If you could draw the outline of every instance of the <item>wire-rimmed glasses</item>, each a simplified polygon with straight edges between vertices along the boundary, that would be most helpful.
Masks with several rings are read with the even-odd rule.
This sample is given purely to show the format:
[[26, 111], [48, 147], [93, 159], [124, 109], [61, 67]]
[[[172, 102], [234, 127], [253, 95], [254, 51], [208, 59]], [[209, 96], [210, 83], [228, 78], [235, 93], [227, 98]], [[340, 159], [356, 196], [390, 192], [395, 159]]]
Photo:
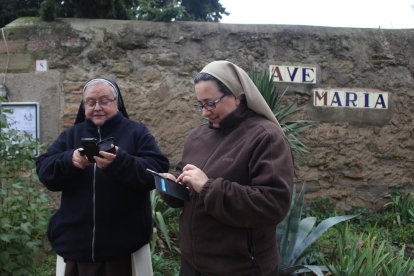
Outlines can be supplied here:
[[216, 108], [216, 105], [226, 96], [228, 95], [224, 94], [219, 98], [217, 100], [205, 102], [204, 104], [200, 103], [194, 105], [195, 110], [198, 112], [202, 112], [203, 107], [204, 108], [209, 111], [210, 111]]
[[116, 98], [110, 99], [106, 98], [102, 98], [98, 100], [98, 101], [90, 99], [85, 100], [84, 103], [85, 107], [89, 109], [94, 109], [97, 103], [98, 103], [100, 107], [106, 107], [111, 103], [116, 100]]

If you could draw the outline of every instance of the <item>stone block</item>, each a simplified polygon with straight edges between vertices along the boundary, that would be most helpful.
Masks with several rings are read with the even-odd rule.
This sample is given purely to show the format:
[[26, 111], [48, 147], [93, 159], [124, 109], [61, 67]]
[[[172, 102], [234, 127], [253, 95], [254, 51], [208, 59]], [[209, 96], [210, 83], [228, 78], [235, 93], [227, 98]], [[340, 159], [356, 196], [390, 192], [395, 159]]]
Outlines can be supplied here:
[[30, 52], [34, 52], [44, 50], [50, 50], [50, 49], [55, 47], [55, 42], [53, 41], [33, 40], [35, 41], [29, 41], [27, 44], [27, 50]]
[[8, 54], [0, 54], [0, 70], [5, 73], [7, 68], [7, 72], [12, 73], [16, 73], [29, 72], [32, 66], [32, 59], [30, 55], [28, 54], [21, 54], [17, 53], [15, 54], [11, 54], [8, 58]]
[[12, 53], [16, 53], [23, 52], [25, 49], [26, 43], [27, 42], [18, 40], [19, 41], [7, 41], [7, 46], [6, 48], [6, 44], [3, 39], [2, 42], [0, 44], [0, 54], [7, 54], [7, 52]]

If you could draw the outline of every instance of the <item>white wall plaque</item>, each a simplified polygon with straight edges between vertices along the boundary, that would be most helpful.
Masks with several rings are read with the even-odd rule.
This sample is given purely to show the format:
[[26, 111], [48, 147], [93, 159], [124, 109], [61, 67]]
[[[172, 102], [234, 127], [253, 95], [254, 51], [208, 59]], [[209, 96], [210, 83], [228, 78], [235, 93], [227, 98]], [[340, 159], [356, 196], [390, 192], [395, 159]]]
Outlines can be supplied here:
[[388, 92], [375, 92], [363, 90], [350, 89], [342, 88], [338, 88], [334, 89], [314, 89], [314, 98], [313, 100], [314, 106], [321, 107], [351, 108], [381, 109], [388, 109]]
[[41, 72], [49, 71], [48, 70], [48, 65], [47, 60], [36, 60], [36, 71]]
[[297, 83], [312, 84], [316, 83], [316, 67], [305, 66], [289, 65], [269, 65], [269, 71], [271, 75], [274, 82], [284, 82]]
[[[9, 128], [28, 133], [33, 139], [39, 140], [40, 136], [39, 125], [39, 103], [35, 102], [1, 102], [0, 105], [1, 113], [6, 116]], [[7, 110], [7, 113], [2, 111]]]

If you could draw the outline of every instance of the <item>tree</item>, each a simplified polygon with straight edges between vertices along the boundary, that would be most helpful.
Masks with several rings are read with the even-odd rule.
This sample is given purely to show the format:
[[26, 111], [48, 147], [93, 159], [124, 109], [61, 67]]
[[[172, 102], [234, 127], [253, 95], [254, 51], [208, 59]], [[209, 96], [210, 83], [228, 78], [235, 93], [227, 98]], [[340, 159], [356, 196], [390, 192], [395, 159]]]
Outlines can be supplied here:
[[45, 21], [54, 21], [56, 17], [56, 5], [54, 1], [52, 0], [45, 0], [45, 1], [41, 3], [40, 13], [40, 17]]
[[138, 0], [102, 0], [98, 1], [94, 0], [69, 0], [61, 2], [61, 8], [57, 16], [64, 17], [72, 17], [91, 18], [114, 19], [132, 19], [134, 15], [134, 9], [136, 9], [138, 5]]
[[139, 4], [137, 11], [137, 19], [140, 20], [157, 21], [161, 21], [168, 22], [173, 21], [182, 17], [186, 9], [176, 0], [138, 0]]
[[138, 0], [139, 4], [137, 15], [138, 20], [164, 21], [167, 22], [176, 20], [179, 21], [201, 21], [218, 22], [222, 18], [222, 14], [228, 15], [229, 14], [219, 2], [219, 0], [184, 0], [180, 1], [176, 0]]
[[222, 14], [229, 15], [229, 14], [225, 9], [219, 2], [219, 0], [182, 0], [181, 5], [185, 7], [186, 11], [184, 17], [180, 20], [195, 21], [200, 21], [219, 22], [220, 19], [222, 19]]
[[[219, 2], [219, 0], [121, 0], [12, 0], [0, 0], [0, 26], [4, 26], [17, 18], [25, 16], [37, 16], [42, 15], [43, 20], [48, 16], [44, 13], [47, 8], [50, 11], [54, 9], [57, 17], [65, 18], [72, 17], [91, 18], [114, 19], [132, 19], [158, 21], [163, 21], [168, 22], [177, 20], [186, 21], [202, 21], [219, 22], [223, 14], [227, 15], [229, 14]], [[44, 1], [42, 10], [41, 5]]]
[[0, 27], [2, 27], [14, 20], [20, 17], [29, 16], [39, 16], [38, 11], [43, 0], [12, 0], [14, 1], [6, 0], [0, 0]]

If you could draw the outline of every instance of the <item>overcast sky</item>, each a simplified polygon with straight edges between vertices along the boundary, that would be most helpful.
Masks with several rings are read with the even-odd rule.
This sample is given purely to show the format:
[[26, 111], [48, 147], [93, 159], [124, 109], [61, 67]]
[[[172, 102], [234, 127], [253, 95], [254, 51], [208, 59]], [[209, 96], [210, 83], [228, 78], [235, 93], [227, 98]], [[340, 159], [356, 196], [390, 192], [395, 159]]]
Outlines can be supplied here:
[[384, 29], [405, 29], [410, 28], [414, 29], [414, 0], [305, 0], [220, 0], [220, 2], [231, 15], [222, 17], [221, 23], [259, 24], [275, 24], [306, 25], [340, 27], [373, 28], [380, 27]]

